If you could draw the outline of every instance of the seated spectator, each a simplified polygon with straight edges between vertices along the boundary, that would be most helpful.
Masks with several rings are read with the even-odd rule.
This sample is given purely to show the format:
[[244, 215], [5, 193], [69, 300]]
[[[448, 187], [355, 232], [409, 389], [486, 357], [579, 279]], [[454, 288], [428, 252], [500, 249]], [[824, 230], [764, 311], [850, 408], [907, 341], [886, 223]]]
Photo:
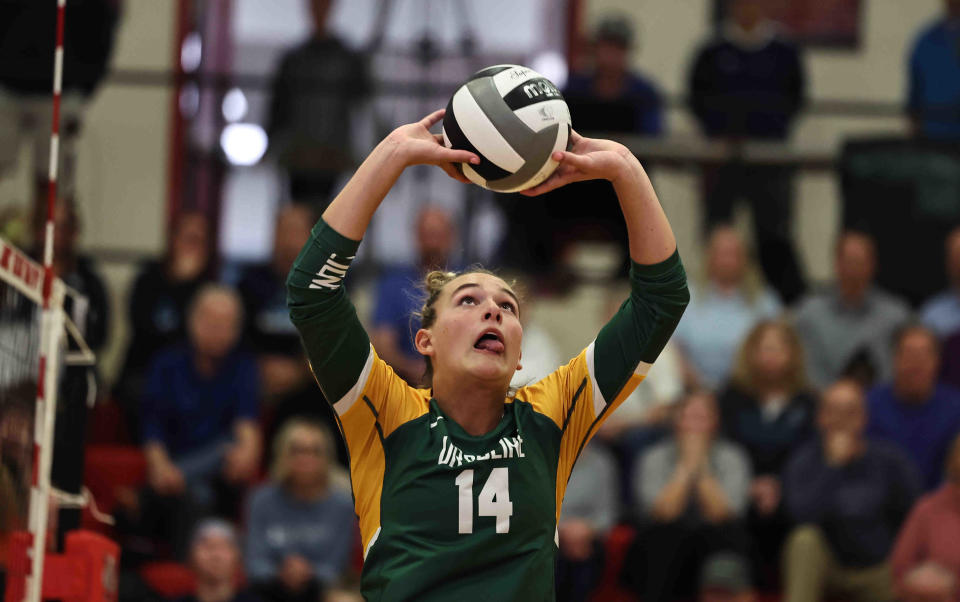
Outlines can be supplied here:
[[913, 461], [921, 476], [923, 488], [928, 491], [937, 487], [943, 479], [943, 468], [948, 449], [953, 439], [960, 431], [960, 390], [938, 382], [939, 356], [939, 344], [935, 334], [924, 326], [909, 325], [898, 332], [895, 341], [894, 375], [892, 382], [875, 387], [868, 394], [870, 416], [868, 434], [873, 438], [886, 440], [898, 444]]
[[842, 376], [856, 376], [866, 388], [876, 379], [887, 379], [890, 373], [890, 357], [889, 340], [896, 330], [908, 320], [910, 311], [905, 302], [873, 286], [876, 264], [876, 253], [873, 239], [863, 232], [847, 231], [840, 235], [835, 250], [835, 284], [824, 291], [809, 295], [800, 301], [795, 313], [795, 324], [806, 352], [808, 376], [814, 388], [822, 389]]
[[929, 26], [917, 37], [910, 55], [909, 72], [909, 92], [908, 103], [916, 134], [933, 140], [952, 141], [960, 140], [960, 58], [956, 50], [960, 42], [960, 0], [945, 0], [945, 15]]
[[260, 598], [239, 588], [241, 564], [241, 555], [236, 532], [230, 523], [217, 519], [209, 519], [200, 523], [195, 530], [190, 547], [189, 562], [196, 579], [196, 588], [194, 594], [179, 598], [176, 602], [260, 602]]
[[[747, 519], [748, 529], [757, 545], [758, 558], [766, 564], [778, 556], [790, 524], [781, 504], [781, 481], [783, 469], [791, 453], [811, 437], [814, 411], [814, 398], [807, 392], [803, 352], [797, 333], [785, 322], [763, 321], [751, 330], [740, 349], [729, 386], [719, 397], [724, 437], [742, 446], [750, 456], [754, 475], [750, 490], [750, 507]], [[773, 566], [759, 566], [762, 570], [758, 576], [765, 585], [773, 585], [767, 576], [777, 571]]]
[[421, 306], [421, 296], [418, 286], [426, 272], [436, 269], [448, 269], [451, 252], [456, 241], [456, 230], [449, 213], [439, 207], [427, 207], [418, 214], [416, 227], [417, 265], [391, 266], [377, 283], [371, 340], [379, 356], [386, 362], [405, 380], [415, 386], [419, 384], [425, 369], [424, 357], [413, 346], [413, 335], [419, 327], [419, 321], [414, 322], [414, 314]]
[[196, 291], [206, 282], [210, 281], [211, 258], [209, 222], [202, 213], [189, 212], [180, 215], [171, 229], [168, 250], [160, 261], [149, 261], [142, 267], [134, 282], [129, 299], [130, 340], [116, 388], [116, 396], [126, 415], [130, 436], [140, 436], [139, 403], [149, 362], [161, 350], [185, 338], [187, 309]]
[[333, 462], [334, 446], [330, 435], [321, 424], [295, 418], [287, 422], [276, 438], [272, 480], [252, 493], [247, 514], [246, 565], [248, 579], [254, 584], [254, 588], [266, 601], [317, 601], [328, 587], [337, 584], [346, 570], [358, 531], [346, 472]]
[[700, 602], [752, 602], [756, 600], [748, 561], [738, 554], [730, 552], [721, 552], [712, 556], [705, 561], [700, 576]]
[[799, 526], [790, 534], [783, 555], [786, 600], [793, 602], [816, 602], [833, 595], [842, 600], [880, 602], [894, 600], [889, 568], [885, 561], [900, 525], [919, 491], [919, 478], [911, 464], [898, 449], [891, 445], [866, 439], [864, 433], [867, 420], [863, 391], [855, 381], [847, 379], [836, 382], [822, 394], [817, 416], [820, 438], [799, 449], [790, 460], [784, 472], [784, 499], [787, 510]]
[[904, 588], [900, 598], [902, 602], [955, 602], [958, 589], [956, 575], [935, 563], [930, 562], [919, 566], [910, 571], [904, 579]]
[[941, 340], [952, 334], [960, 328], [960, 228], [956, 228], [948, 236], [945, 242], [945, 258], [946, 272], [949, 288], [930, 299], [923, 305], [920, 311], [920, 318], [922, 322], [937, 333]]
[[750, 281], [747, 252], [741, 239], [733, 228], [722, 226], [712, 232], [707, 246], [706, 269], [707, 281], [704, 286], [691, 286], [691, 300], [675, 332], [674, 336], [687, 362], [689, 388], [703, 387], [714, 389], [726, 382], [738, 347], [746, 334], [758, 321], [776, 317], [780, 312], [780, 305], [775, 295], [766, 288], [759, 287]]
[[[259, 428], [257, 424], [259, 381], [255, 362], [251, 356], [236, 349], [243, 317], [239, 296], [231, 289], [218, 285], [207, 285], [197, 293], [188, 313], [188, 343], [161, 352], [151, 363], [143, 400], [143, 438], [147, 467], [148, 487], [140, 494], [138, 523], [129, 528], [147, 530], [146, 536], [172, 541], [175, 552], [182, 552], [183, 535], [188, 532], [192, 517], [205, 512], [234, 517], [242, 490], [258, 473], [261, 447]], [[190, 508], [182, 506], [186, 499]]]
[[[322, 397], [322, 392], [315, 386], [299, 335], [289, 318], [289, 310], [286, 304], [286, 277], [295, 259], [309, 238], [311, 229], [316, 220], [312, 209], [306, 205], [293, 205], [281, 208], [276, 216], [272, 256], [267, 262], [248, 266], [243, 272], [237, 287], [244, 304], [245, 322], [244, 332], [250, 348], [256, 353], [261, 378], [267, 439], [273, 439], [276, 433], [288, 419], [299, 416], [308, 417], [323, 423], [332, 431], [338, 428], [330, 406]], [[334, 447], [335, 458], [346, 464], [346, 452], [339, 438]]]
[[[911, 512], [899, 535], [890, 560], [894, 577], [901, 595], [907, 599], [920, 598], [919, 585], [911, 582], [910, 573], [918, 568], [932, 562], [952, 576], [954, 584], [960, 584], [960, 505], [960, 434], [953, 443], [946, 468], [948, 477], [947, 482], [934, 492], [928, 494], [919, 500]], [[952, 602], [960, 601], [960, 590], [956, 590], [955, 597], [944, 598]], [[916, 578], [924, 583], [928, 580]]]
[[743, 516], [747, 505], [751, 472], [748, 457], [740, 448], [717, 437], [719, 418], [715, 399], [710, 393], [693, 393], [681, 402], [677, 410], [673, 436], [649, 449], [639, 459], [633, 484], [645, 522], [625, 560], [623, 579], [646, 602], [668, 601], [680, 596], [693, 596], [697, 584], [687, 576], [697, 573], [703, 560], [714, 552], [730, 548], [744, 553], [749, 546], [738, 523]]
[[606, 535], [617, 520], [619, 512], [619, 499], [616, 462], [604, 448], [593, 442], [585, 447], [575, 465], [566, 489], [561, 517], [558, 525], [559, 551], [557, 570], [557, 600], [563, 602], [583, 602], [589, 599], [590, 592], [599, 584], [604, 568], [603, 546]]

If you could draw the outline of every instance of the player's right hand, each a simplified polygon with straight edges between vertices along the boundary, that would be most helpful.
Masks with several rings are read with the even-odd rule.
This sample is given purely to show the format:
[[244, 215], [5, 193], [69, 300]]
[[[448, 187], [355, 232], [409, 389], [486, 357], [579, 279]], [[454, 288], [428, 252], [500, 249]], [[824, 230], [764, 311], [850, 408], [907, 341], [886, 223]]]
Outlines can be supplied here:
[[447, 174], [461, 182], [469, 183], [468, 179], [457, 169], [456, 164], [461, 163], [479, 164], [480, 158], [472, 152], [447, 148], [439, 134], [431, 134], [429, 130], [442, 120], [446, 110], [440, 109], [426, 116], [418, 122], [401, 126], [396, 129], [387, 137], [386, 142], [395, 146], [403, 162], [404, 167], [422, 164], [436, 165], [442, 168]]

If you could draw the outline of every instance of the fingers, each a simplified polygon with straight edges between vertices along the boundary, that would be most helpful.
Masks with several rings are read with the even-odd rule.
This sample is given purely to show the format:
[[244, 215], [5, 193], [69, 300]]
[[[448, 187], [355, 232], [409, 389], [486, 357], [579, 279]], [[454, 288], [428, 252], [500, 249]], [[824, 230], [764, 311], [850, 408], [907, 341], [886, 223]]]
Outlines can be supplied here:
[[579, 134], [571, 128], [569, 140], [571, 145], [575, 145], [580, 142], [584, 137]]
[[479, 164], [480, 160], [478, 156], [471, 152], [462, 150], [448, 149], [445, 147], [441, 147], [438, 151], [438, 161], [443, 162], [462, 163]]
[[546, 180], [537, 186], [520, 192], [523, 196], [537, 196], [556, 189], [572, 182], [577, 181], [583, 178], [578, 178], [576, 173], [567, 171], [561, 173], [559, 169]]
[[431, 113], [418, 122], [428, 130], [441, 120], [445, 114], [445, 109], [440, 109]]
[[552, 156], [553, 159], [561, 163], [561, 165], [567, 165], [579, 169], [587, 169], [593, 164], [593, 160], [585, 155], [580, 155], [567, 151], [555, 151]]

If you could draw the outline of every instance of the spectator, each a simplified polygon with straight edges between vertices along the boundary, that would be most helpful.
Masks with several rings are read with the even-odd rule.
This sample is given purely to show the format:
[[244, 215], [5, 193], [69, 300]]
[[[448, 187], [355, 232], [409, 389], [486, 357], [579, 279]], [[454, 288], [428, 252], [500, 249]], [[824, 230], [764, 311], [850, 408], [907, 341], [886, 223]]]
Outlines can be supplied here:
[[149, 261], [141, 269], [133, 284], [129, 306], [131, 338], [116, 389], [117, 397], [127, 415], [127, 425], [132, 436], [139, 436], [139, 406], [149, 362], [157, 352], [185, 338], [187, 309], [195, 293], [209, 279], [212, 265], [209, 221], [202, 213], [188, 212], [179, 215], [170, 232], [168, 251], [160, 261]]
[[[53, 70], [56, 37], [52, 34], [58, 10], [54, 3], [16, 1], [0, 3], [0, 103], [0, 166], [0, 181], [16, 164], [23, 139], [31, 140], [33, 149], [31, 169], [34, 181], [34, 204], [40, 206], [47, 192], [52, 108]], [[79, 133], [86, 104], [107, 72], [122, 4], [121, 0], [85, 0], [65, 7], [65, 22], [71, 24], [64, 29], [58, 190], [64, 198], [73, 198], [76, 176], [76, 140]]]
[[947, 237], [945, 243], [945, 262], [949, 289], [928, 300], [922, 307], [920, 311], [920, 318], [922, 322], [935, 331], [942, 340], [960, 329], [960, 228], [955, 228]]
[[[912, 571], [929, 563], [935, 563], [952, 576], [954, 584], [960, 582], [960, 497], [960, 434], [954, 440], [946, 467], [949, 480], [937, 490], [921, 498], [911, 512], [899, 535], [891, 557], [891, 565], [899, 593], [906, 599], [920, 599], [920, 585], [910, 578]], [[943, 598], [952, 602], [960, 601], [960, 590], [955, 590], [953, 596]]]
[[752, 602], [756, 599], [750, 574], [749, 562], [738, 554], [730, 552], [719, 552], [706, 560], [700, 575], [700, 602]]
[[957, 580], [954, 574], [935, 563], [925, 563], [910, 571], [904, 579], [903, 593], [901, 595], [902, 602], [955, 602], [957, 589]]
[[914, 469], [898, 449], [891, 445], [866, 439], [864, 434], [867, 418], [863, 392], [858, 383], [849, 379], [839, 381], [823, 391], [817, 416], [820, 439], [801, 448], [791, 459], [784, 472], [784, 497], [787, 510], [799, 526], [790, 534], [783, 556], [786, 600], [790, 602], [815, 602], [830, 596], [865, 602], [882, 602], [894, 599], [888, 565], [885, 561], [900, 525], [919, 490], [919, 479]]
[[915, 42], [910, 56], [908, 106], [914, 125], [914, 130], [918, 135], [935, 140], [954, 141], [960, 139], [960, 54], [956, 50], [960, 44], [960, 0], [944, 0], [946, 14], [923, 31]]
[[[238, 290], [243, 300], [246, 319], [244, 331], [250, 346], [257, 355], [265, 404], [264, 409], [267, 439], [272, 439], [287, 419], [299, 416], [309, 417], [325, 424], [333, 431], [338, 428], [330, 408], [314, 384], [298, 333], [290, 321], [286, 300], [286, 276], [299, 252], [309, 238], [311, 229], [316, 220], [312, 209], [304, 205], [291, 205], [281, 209], [276, 216], [272, 256], [269, 261], [247, 267], [241, 275]], [[346, 453], [339, 438], [335, 445], [335, 457], [346, 463]]]
[[[722, 25], [718, 33], [699, 49], [692, 68], [690, 97], [693, 111], [704, 133], [711, 139], [739, 142], [745, 139], [784, 141], [803, 101], [805, 77], [800, 54], [796, 46], [778, 35], [776, 26], [767, 20], [771, 4], [764, 0], [728, 0], [729, 20]], [[735, 203], [741, 196], [750, 201], [759, 258], [765, 276], [786, 303], [791, 303], [803, 293], [804, 283], [791, 238], [792, 172], [784, 167], [749, 165], [736, 161], [721, 165], [704, 167], [702, 197], [705, 204], [705, 224], [708, 229], [732, 221]]]
[[960, 430], [960, 390], [938, 382], [939, 344], [935, 334], [924, 326], [914, 324], [906, 326], [898, 332], [895, 341], [894, 375], [892, 382], [875, 387], [868, 395], [870, 418], [868, 432], [871, 437], [890, 441], [899, 445], [911, 457], [921, 476], [924, 489], [930, 491], [942, 482], [944, 463], [950, 443]]
[[724, 436], [742, 446], [750, 456], [754, 477], [750, 487], [750, 506], [747, 518], [747, 527], [756, 544], [762, 570], [759, 575], [762, 584], [774, 585], [768, 577], [776, 569], [764, 565], [778, 556], [790, 525], [781, 503], [782, 473], [790, 454], [812, 436], [814, 398], [807, 392], [803, 353], [797, 333], [785, 322], [765, 321], [756, 325], [749, 333], [740, 349], [729, 385], [719, 398]]
[[616, 462], [613, 457], [601, 447], [594, 443], [586, 446], [578, 459], [566, 488], [562, 512], [558, 526], [559, 552], [557, 571], [557, 600], [561, 602], [582, 602], [588, 600], [591, 592], [599, 584], [604, 568], [604, 543], [606, 535], [617, 520], [619, 498]]
[[747, 332], [760, 320], [774, 318], [781, 310], [775, 295], [751, 282], [746, 249], [738, 234], [731, 227], [721, 226], [713, 231], [708, 242], [706, 262], [706, 286], [691, 286], [691, 302], [679, 324], [674, 336], [686, 360], [688, 371], [688, 386], [694, 389], [698, 386], [715, 389], [727, 381], [737, 349]]
[[[148, 489], [141, 495], [141, 512], [147, 525], [163, 522], [154, 517], [171, 513], [163, 508], [186, 493], [196, 512], [206, 511], [225, 516], [235, 516], [239, 493], [257, 475], [260, 459], [260, 436], [257, 424], [259, 381], [253, 357], [236, 349], [243, 321], [241, 300], [233, 290], [219, 285], [207, 285], [197, 293], [188, 313], [188, 343], [161, 352], [150, 365], [143, 402], [143, 441], [147, 464]], [[174, 523], [164, 528], [168, 538], [177, 543], [188, 528], [191, 513], [184, 511], [164, 518]]]
[[414, 315], [420, 306], [420, 292], [418, 286], [424, 274], [433, 269], [449, 269], [450, 255], [456, 241], [456, 230], [449, 213], [438, 207], [427, 207], [419, 213], [416, 224], [417, 264], [409, 266], [393, 266], [381, 277], [376, 286], [376, 297], [371, 340], [378, 354], [403, 378], [415, 386], [420, 383], [425, 367], [423, 357], [413, 346], [413, 335], [419, 327], [419, 321], [414, 322]]
[[309, 0], [315, 30], [310, 38], [284, 55], [272, 85], [272, 96], [267, 127], [272, 153], [288, 173], [290, 198], [295, 202], [311, 204], [317, 212], [325, 207], [341, 173], [355, 164], [348, 141], [352, 139], [351, 126], [356, 107], [370, 94], [371, 85], [366, 58], [350, 49], [342, 41], [327, 30], [327, 21], [333, 0]]
[[835, 251], [835, 284], [825, 291], [809, 295], [800, 301], [795, 311], [795, 325], [803, 343], [806, 353], [808, 376], [814, 388], [821, 389], [844, 375], [858, 376], [864, 386], [869, 386], [874, 379], [887, 379], [890, 372], [890, 340], [896, 329], [908, 320], [910, 313], [908, 306], [901, 300], [873, 286], [876, 263], [876, 252], [873, 238], [863, 232], [847, 231], [840, 234]]
[[179, 598], [176, 602], [259, 602], [259, 598], [248, 592], [239, 590], [238, 586], [240, 571], [240, 551], [235, 530], [226, 520], [209, 519], [198, 524], [192, 539], [190, 553], [190, 564], [196, 579], [196, 589], [194, 594]]
[[337, 584], [347, 567], [357, 534], [356, 520], [346, 472], [333, 464], [335, 450], [332, 439], [325, 427], [317, 423], [295, 418], [287, 422], [276, 438], [272, 482], [259, 487], [251, 496], [247, 518], [246, 570], [255, 590], [266, 600], [316, 602], [328, 587]]
[[738, 523], [747, 507], [751, 471], [748, 456], [737, 446], [717, 438], [719, 419], [715, 398], [709, 393], [694, 393], [682, 401], [677, 410], [673, 437], [652, 447], [640, 457], [635, 475], [634, 486], [641, 511], [649, 524], [642, 528], [625, 561], [623, 578], [645, 602], [655, 602], [695, 593], [695, 581], [684, 577], [698, 572], [703, 559], [715, 552], [725, 549], [744, 551], [749, 547]]
[[592, 42], [593, 69], [589, 72], [572, 73], [567, 82], [563, 95], [580, 130], [588, 131], [619, 132], [655, 136], [663, 133], [662, 99], [654, 84], [642, 75], [630, 71], [630, 53], [634, 46], [634, 30], [626, 16], [612, 15], [602, 19], [595, 30]]

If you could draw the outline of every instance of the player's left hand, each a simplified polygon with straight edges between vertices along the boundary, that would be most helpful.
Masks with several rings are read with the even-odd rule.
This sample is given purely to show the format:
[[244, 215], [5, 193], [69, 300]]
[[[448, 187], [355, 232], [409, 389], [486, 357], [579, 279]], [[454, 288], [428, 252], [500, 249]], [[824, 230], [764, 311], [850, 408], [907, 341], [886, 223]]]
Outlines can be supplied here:
[[555, 151], [551, 157], [560, 163], [551, 176], [537, 186], [520, 193], [527, 196], [537, 196], [573, 182], [597, 179], [615, 180], [633, 162], [639, 163], [626, 147], [611, 140], [586, 138], [571, 130], [571, 146], [569, 151]]

